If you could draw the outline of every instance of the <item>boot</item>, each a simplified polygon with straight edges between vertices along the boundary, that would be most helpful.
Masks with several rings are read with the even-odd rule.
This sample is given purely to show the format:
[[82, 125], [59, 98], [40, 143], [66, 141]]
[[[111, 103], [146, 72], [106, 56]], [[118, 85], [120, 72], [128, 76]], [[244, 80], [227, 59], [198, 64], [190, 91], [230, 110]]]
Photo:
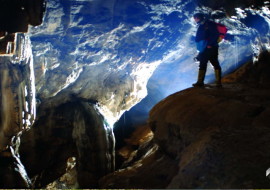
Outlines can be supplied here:
[[221, 80], [221, 70], [216, 69], [215, 72], [216, 83], [216, 87], [222, 87]]
[[197, 82], [192, 85], [195, 87], [203, 87], [204, 85], [204, 81], [206, 70], [199, 70], [198, 74], [198, 78]]

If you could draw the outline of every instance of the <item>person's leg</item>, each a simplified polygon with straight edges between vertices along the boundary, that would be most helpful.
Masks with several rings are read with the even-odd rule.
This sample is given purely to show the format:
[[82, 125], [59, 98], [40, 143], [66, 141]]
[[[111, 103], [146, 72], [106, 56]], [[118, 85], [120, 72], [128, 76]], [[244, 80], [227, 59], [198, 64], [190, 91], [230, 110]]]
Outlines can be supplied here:
[[218, 47], [215, 47], [211, 48], [211, 49], [209, 53], [209, 58], [210, 62], [213, 66], [215, 71], [215, 76], [216, 82], [215, 82], [217, 87], [221, 87], [222, 86], [221, 82], [221, 78], [222, 72], [220, 64], [218, 60]]
[[199, 62], [200, 60], [198, 75], [197, 82], [192, 85], [195, 87], [200, 87], [204, 86], [204, 80], [207, 67], [208, 58], [207, 53], [207, 51], [202, 52], [204, 53], [200, 53]]

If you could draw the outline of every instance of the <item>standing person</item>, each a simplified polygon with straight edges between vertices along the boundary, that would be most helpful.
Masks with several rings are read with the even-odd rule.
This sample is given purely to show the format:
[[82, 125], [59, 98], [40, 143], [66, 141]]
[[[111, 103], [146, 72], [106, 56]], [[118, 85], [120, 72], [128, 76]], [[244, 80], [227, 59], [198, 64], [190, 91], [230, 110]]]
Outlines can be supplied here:
[[203, 87], [204, 85], [204, 81], [205, 75], [207, 68], [207, 64], [209, 60], [211, 64], [212, 64], [215, 70], [216, 86], [217, 87], [222, 87], [221, 80], [221, 68], [218, 59], [218, 50], [219, 46], [218, 43], [220, 42], [219, 33], [217, 28], [216, 23], [206, 19], [203, 13], [196, 13], [193, 17], [195, 21], [198, 25], [198, 27], [196, 35], [195, 40], [199, 53], [197, 57], [197, 59], [199, 62], [199, 69], [197, 82], [192, 85], [195, 87]]

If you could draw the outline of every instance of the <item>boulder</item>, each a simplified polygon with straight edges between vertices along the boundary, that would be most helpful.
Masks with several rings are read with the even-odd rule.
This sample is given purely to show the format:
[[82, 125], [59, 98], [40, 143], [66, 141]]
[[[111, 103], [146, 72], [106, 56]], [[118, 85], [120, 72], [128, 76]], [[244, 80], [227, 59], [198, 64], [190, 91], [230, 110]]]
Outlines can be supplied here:
[[[103, 178], [100, 182], [103, 188], [168, 188], [172, 189], [195, 188], [270, 188], [270, 180], [266, 177], [266, 172], [270, 166], [270, 157], [268, 140], [270, 136], [269, 120], [270, 116], [270, 102], [269, 98], [270, 92], [269, 80], [264, 76], [269, 76], [270, 70], [268, 64], [269, 57], [269, 52], [263, 52], [259, 58], [259, 61], [254, 63], [250, 62], [246, 64], [239, 70], [223, 78], [223, 88], [214, 88], [209, 85], [204, 88], [189, 88], [171, 95], [154, 106], [149, 115], [148, 124], [151, 128], [154, 134], [152, 147], [147, 147], [149, 151], [156, 147], [155, 152], [151, 154], [146, 154], [133, 164]], [[157, 175], [162, 177], [157, 180]]]

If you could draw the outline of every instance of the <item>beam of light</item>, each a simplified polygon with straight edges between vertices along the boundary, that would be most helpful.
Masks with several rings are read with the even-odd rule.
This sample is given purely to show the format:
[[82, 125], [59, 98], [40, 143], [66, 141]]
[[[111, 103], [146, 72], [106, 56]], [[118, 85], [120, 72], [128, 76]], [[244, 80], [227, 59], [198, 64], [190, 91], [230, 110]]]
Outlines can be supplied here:
[[[156, 70], [148, 82], [148, 96], [140, 103], [133, 107], [126, 115], [131, 121], [130, 125], [136, 126], [146, 122], [150, 110], [154, 105], [167, 96], [183, 89], [191, 87], [191, 84], [197, 80], [197, 75], [198, 63], [194, 62], [193, 58], [196, 54], [196, 50], [194, 48], [194, 44], [190, 40], [194, 34], [195, 26], [190, 23], [193, 27], [187, 32], [187, 34], [178, 38], [176, 48], [172, 48], [168, 54], [164, 56], [162, 62]], [[269, 16], [270, 16], [268, 7], [262, 7], [261, 11], [251, 9], [243, 10], [239, 8], [237, 10], [238, 15], [228, 18], [223, 21], [229, 30], [226, 39], [220, 44], [219, 59], [224, 75], [231, 73], [240, 67], [246, 62], [251, 60], [255, 63], [259, 55], [264, 49], [269, 50], [269, 38], [270, 32], [269, 28], [270, 24]], [[205, 82], [213, 82], [215, 78], [213, 70], [209, 62]]]
[[[86, 99], [94, 99], [104, 107], [104, 115], [112, 123], [127, 110], [139, 103], [146, 94], [145, 87], [147, 83], [149, 101], [157, 102], [168, 95], [189, 87], [197, 80], [198, 63], [193, 60], [197, 53], [193, 39], [196, 31], [196, 26], [192, 18], [193, 13], [199, 10], [193, 0], [182, 1], [178, 0], [163, 0], [155, 3], [140, 1], [133, 2], [104, 0], [102, 4], [97, 1], [82, 0], [78, 1], [62, 1], [52, 0], [48, 2], [48, 10], [43, 26], [31, 29], [36, 62], [45, 65], [43, 76], [37, 76], [38, 85], [38, 93], [41, 97], [48, 98], [61, 91], [66, 91]], [[220, 19], [229, 29], [226, 40], [220, 46], [220, 61], [224, 74], [229, 73], [241, 66], [248, 59], [256, 57], [260, 51], [263, 42], [265, 48], [269, 49], [269, 10], [266, 6], [260, 10], [243, 9], [237, 8], [237, 15], [231, 18]], [[213, 70], [209, 64], [205, 82], [210, 82], [214, 80]], [[151, 67], [146, 66], [153, 63], [153, 68], [157, 62], [158, 66], [150, 79], [148, 73], [152, 72]], [[142, 112], [147, 112], [154, 105], [149, 103], [147, 107], [141, 108]], [[208, 7], [199, 7], [204, 12], [212, 12]], [[260, 31], [265, 33], [267, 38], [262, 38]], [[142, 63], [143, 67], [133, 66]], [[126, 89], [116, 93], [117, 89]], [[130, 84], [134, 84], [133, 91]], [[252, 22], [257, 19], [258, 23]]]

